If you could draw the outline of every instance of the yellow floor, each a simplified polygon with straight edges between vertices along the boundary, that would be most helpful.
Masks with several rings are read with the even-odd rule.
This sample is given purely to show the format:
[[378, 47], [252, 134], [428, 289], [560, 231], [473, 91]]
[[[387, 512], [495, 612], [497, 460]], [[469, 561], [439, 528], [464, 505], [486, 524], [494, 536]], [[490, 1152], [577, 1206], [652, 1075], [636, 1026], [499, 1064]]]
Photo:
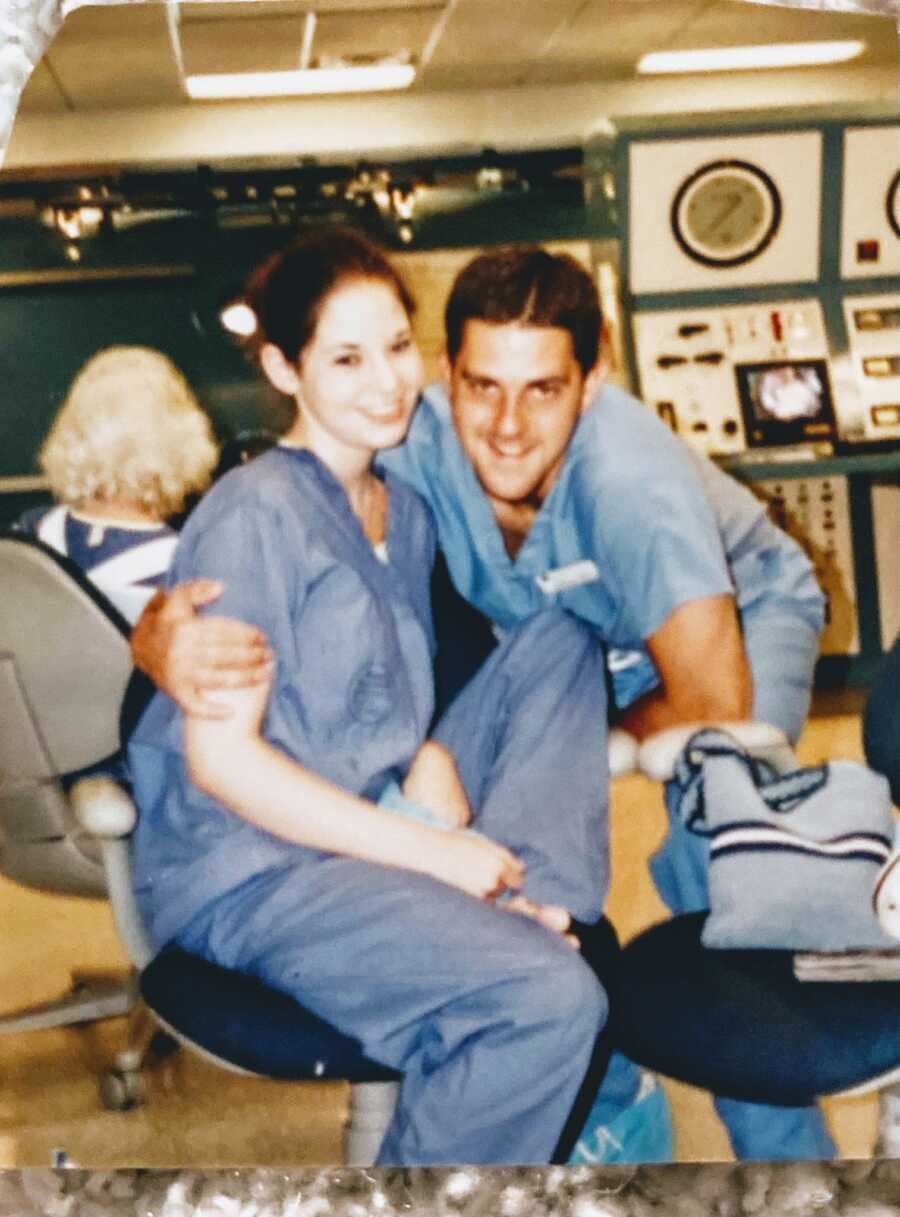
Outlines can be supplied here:
[[[324, 1164], [339, 1161], [339, 1130], [346, 1102], [346, 1087], [340, 1083], [283, 1084], [229, 1075], [184, 1053], [148, 1075], [146, 1103], [129, 1113], [106, 1113], [98, 1103], [96, 1076], [125, 1038], [124, 1019], [89, 1027], [0, 1036], [0, 1168], [51, 1164], [54, 1151], [64, 1150], [74, 1164], [89, 1166], [191, 1166]], [[0, 1012], [53, 997], [67, 986], [70, 968], [108, 970], [125, 964], [106, 905], [31, 893], [0, 878], [0, 923], [4, 947], [0, 959]], [[623, 940], [665, 915], [647, 872], [646, 861], [662, 837], [664, 822], [659, 786], [634, 776], [615, 783], [612, 805], [613, 879], [609, 911]], [[730, 1158], [727, 1140], [706, 1093], [666, 1082], [675, 1113], [678, 1158], [687, 1161]], [[861, 757], [858, 698], [820, 699], [800, 746], [801, 759], [812, 763], [833, 757]], [[868, 1156], [875, 1140], [876, 1099], [868, 1098], [829, 1102], [826, 1112], [843, 1156]]]

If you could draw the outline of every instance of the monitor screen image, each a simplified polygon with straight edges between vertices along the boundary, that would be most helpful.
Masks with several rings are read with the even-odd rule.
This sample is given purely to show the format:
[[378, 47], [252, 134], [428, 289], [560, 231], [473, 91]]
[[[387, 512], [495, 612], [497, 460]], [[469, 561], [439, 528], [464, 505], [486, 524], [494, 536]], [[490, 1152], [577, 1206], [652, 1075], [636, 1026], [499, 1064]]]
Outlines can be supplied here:
[[751, 443], [764, 445], [802, 442], [806, 440], [832, 437], [834, 430], [834, 416], [826, 360], [806, 360], [786, 360], [756, 364], [735, 365], [738, 387], [747, 430]]
[[816, 417], [822, 411], [824, 390], [819, 373], [814, 367], [785, 364], [752, 371], [748, 376], [748, 387], [755, 414], [760, 421], [775, 419], [783, 422]]

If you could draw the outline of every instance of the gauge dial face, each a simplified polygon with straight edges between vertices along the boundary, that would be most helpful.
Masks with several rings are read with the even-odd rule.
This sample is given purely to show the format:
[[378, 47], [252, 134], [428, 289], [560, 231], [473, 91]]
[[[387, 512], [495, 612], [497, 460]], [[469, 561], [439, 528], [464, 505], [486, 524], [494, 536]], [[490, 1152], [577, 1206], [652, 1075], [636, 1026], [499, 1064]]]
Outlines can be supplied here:
[[888, 188], [886, 199], [887, 218], [892, 229], [896, 235], [900, 238], [900, 169], [894, 175]]
[[670, 219], [673, 233], [683, 251], [694, 260], [706, 266], [731, 267], [750, 261], [761, 253], [771, 242], [779, 228], [782, 211], [781, 199], [776, 185], [765, 171], [750, 162], [738, 160], [719, 160], [703, 165], [682, 182], [673, 200]]

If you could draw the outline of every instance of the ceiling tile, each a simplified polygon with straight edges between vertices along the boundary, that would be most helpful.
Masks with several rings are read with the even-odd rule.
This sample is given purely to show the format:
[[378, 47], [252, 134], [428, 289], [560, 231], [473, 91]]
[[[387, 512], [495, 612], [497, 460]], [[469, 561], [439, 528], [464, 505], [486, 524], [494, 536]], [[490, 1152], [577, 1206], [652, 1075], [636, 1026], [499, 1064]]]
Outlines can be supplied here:
[[[862, 36], [870, 43], [864, 63], [897, 62], [897, 35], [890, 19], [850, 13], [796, 9], [731, 0], [457, 0], [428, 65], [419, 73], [413, 91], [497, 89], [526, 84], [569, 84], [629, 79], [641, 53], [673, 47], [733, 45], [749, 42]], [[69, 17], [26, 89], [19, 110], [36, 114], [78, 109], [179, 105], [184, 103], [167, 33], [165, 5], [145, 4], [83, 6]], [[310, 0], [212, 0], [181, 5], [181, 31], [186, 64], [189, 71], [284, 69], [296, 67]], [[312, 0], [318, 16], [312, 55], [384, 54], [404, 49], [420, 55], [447, 6], [443, 0]]]
[[[451, 15], [443, 36], [435, 51], [433, 62], [438, 67], [495, 62], [505, 64], [514, 62], [526, 68], [533, 59], [541, 55], [558, 30], [583, 6], [585, 0], [517, 0], [513, 5], [506, 0], [460, 0]], [[480, 87], [490, 87], [493, 81], [482, 78]]]
[[64, 113], [69, 108], [48, 66], [47, 56], [33, 70], [19, 103], [18, 114], [47, 114]]
[[[265, 13], [257, 15], [251, 12], [238, 18], [228, 13], [212, 18], [184, 20], [180, 29], [185, 68], [188, 73], [238, 72], [294, 69], [298, 67], [304, 36], [306, 16], [296, 4], [285, 4], [281, 9], [267, 3]], [[343, 58], [378, 58], [406, 50], [415, 60], [420, 57], [442, 8], [440, 4], [417, 4], [413, 7], [394, 7], [318, 14], [311, 50], [311, 66]]]
[[442, 4], [403, 9], [386, 9], [363, 13], [328, 13], [319, 15], [312, 48], [313, 58], [320, 61], [328, 57], [383, 56], [407, 50], [416, 60], [420, 57], [443, 9]]
[[443, 7], [447, 0], [221, 0], [201, 0], [179, 4], [179, 10], [182, 23], [199, 22], [206, 20], [254, 18], [263, 16], [294, 15], [304, 15], [309, 11], [315, 11], [319, 16], [334, 13], [370, 12], [374, 10], [412, 10], [424, 8]]
[[72, 109], [108, 108], [176, 104], [183, 97], [168, 37], [164, 6], [155, 3], [126, 6], [82, 7], [68, 17], [44, 58]]
[[305, 18], [291, 7], [281, 14], [241, 18], [220, 17], [182, 23], [180, 33], [184, 67], [187, 74], [288, 70], [297, 68], [303, 39]]

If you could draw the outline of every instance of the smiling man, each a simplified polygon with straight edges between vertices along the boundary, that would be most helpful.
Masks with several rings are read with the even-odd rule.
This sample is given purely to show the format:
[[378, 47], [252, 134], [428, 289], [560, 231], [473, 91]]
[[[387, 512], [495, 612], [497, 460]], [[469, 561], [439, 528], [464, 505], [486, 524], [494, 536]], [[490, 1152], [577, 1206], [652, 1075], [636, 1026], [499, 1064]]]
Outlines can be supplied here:
[[[457, 591], [502, 631], [552, 602], [590, 623], [611, 652], [610, 676], [619, 722], [639, 738], [676, 723], [756, 717], [780, 726], [795, 741], [806, 718], [823, 615], [823, 598], [809, 562], [796, 544], [772, 524], [756, 497], [708, 462], [701, 460], [639, 403], [603, 381], [600, 305], [592, 279], [574, 260], [530, 246], [489, 251], [461, 270], [446, 305], [445, 387], [428, 388], [404, 446], [382, 456], [384, 465], [404, 477], [428, 500], [437, 519], [441, 546]], [[717, 1106], [740, 1158], [828, 1156], [833, 1146], [815, 1109], [791, 1111], [719, 1100]], [[653, 1099], [640, 1105], [637, 1073], [614, 1056], [594, 1111], [585, 1149], [602, 1155], [610, 1133], [624, 1145], [642, 1138], [640, 1107], [653, 1119]], [[676, 913], [707, 907], [705, 861], [699, 844], [673, 820], [669, 839], [652, 866], [661, 896]]]
[[[588, 623], [607, 650], [613, 702], [621, 724], [639, 737], [677, 723], [752, 717], [776, 724], [794, 741], [806, 721], [824, 603], [809, 562], [795, 543], [773, 525], [755, 496], [685, 446], [640, 403], [604, 381], [600, 305], [592, 278], [575, 260], [533, 246], [496, 248], [472, 260], [457, 277], [446, 307], [445, 383], [426, 390], [404, 445], [382, 454], [381, 464], [413, 485], [431, 506], [453, 584], [499, 634], [553, 603]], [[264, 640], [234, 623], [193, 620], [186, 595], [173, 605], [157, 605], [135, 631], [135, 662], [193, 713], [214, 712], [205, 691], [254, 680], [265, 660]], [[664, 1141], [646, 1135], [667, 1118], [660, 1090], [648, 1089], [634, 1066], [615, 1055], [582, 1142], [584, 1160], [653, 1160]], [[783, 1109], [718, 1100], [738, 1157], [771, 1159], [831, 1156], [833, 1147], [815, 1108]], [[651, 865], [665, 903], [677, 913], [707, 907], [705, 863], [699, 843], [673, 819], [668, 840]], [[605, 700], [598, 690], [598, 731], [606, 731]]]
[[761, 503], [740, 485], [694, 453], [633, 398], [604, 382], [599, 301], [590, 275], [572, 259], [533, 247], [511, 247], [485, 253], [462, 269], [446, 307], [445, 385], [427, 389], [404, 446], [382, 455], [382, 463], [414, 484], [435, 512], [444, 553], [457, 590], [495, 625], [505, 629], [551, 602], [588, 621], [612, 653], [612, 682], [623, 725], [640, 737], [682, 721], [753, 716], [777, 724], [795, 740], [806, 718], [824, 602], [805, 554], [770, 522]]

